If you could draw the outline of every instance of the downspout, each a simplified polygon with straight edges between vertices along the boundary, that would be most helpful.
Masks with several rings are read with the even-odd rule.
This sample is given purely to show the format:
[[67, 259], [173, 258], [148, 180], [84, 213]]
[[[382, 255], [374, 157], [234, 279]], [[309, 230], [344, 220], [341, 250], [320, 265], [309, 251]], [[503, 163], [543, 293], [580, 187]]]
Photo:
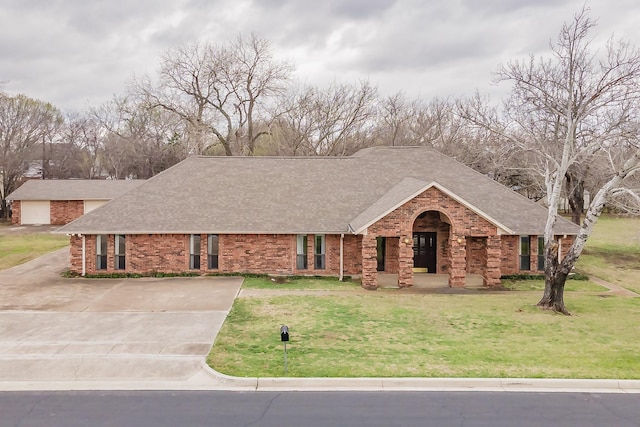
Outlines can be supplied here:
[[86, 273], [86, 239], [85, 235], [81, 235], [82, 237], [82, 276], [84, 277]]
[[344, 264], [344, 255], [343, 251], [344, 239], [344, 233], [342, 233], [340, 237], [340, 268], [339, 281], [343, 282]]

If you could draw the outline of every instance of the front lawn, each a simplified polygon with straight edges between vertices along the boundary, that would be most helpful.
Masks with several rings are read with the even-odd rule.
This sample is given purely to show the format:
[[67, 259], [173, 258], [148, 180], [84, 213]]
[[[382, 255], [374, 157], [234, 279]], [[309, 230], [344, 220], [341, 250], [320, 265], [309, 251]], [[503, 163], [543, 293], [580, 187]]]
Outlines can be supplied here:
[[[340, 293], [340, 289], [354, 290], [354, 283], [294, 280], [282, 285], [256, 278], [246, 281], [244, 288], [265, 289], [264, 294], [237, 298], [208, 358], [208, 362], [214, 369], [230, 375], [258, 377], [283, 376], [283, 346], [279, 339], [279, 327], [284, 324], [289, 326], [291, 340], [288, 345], [288, 375], [295, 377], [485, 377], [601, 378], [640, 379], [640, 299], [601, 294], [603, 288], [589, 281], [571, 280], [567, 282], [565, 300], [573, 316], [565, 316], [538, 309], [536, 305], [542, 294], [543, 281], [503, 281], [506, 291], [468, 295], [402, 294], [392, 291], [357, 294], [350, 292]], [[601, 217], [578, 265], [579, 269], [640, 293], [640, 219]], [[293, 295], [275, 296], [268, 289], [328, 289], [335, 295]]]
[[577, 268], [581, 271], [601, 278], [623, 287], [640, 294], [640, 218], [620, 218], [608, 216], [603, 216], [598, 221], [584, 251], [577, 264]]
[[370, 295], [300, 296], [272, 296], [238, 298], [213, 347], [207, 362], [215, 369], [228, 375], [258, 377], [283, 376], [283, 347], [278, 335], [281, 324], [289, 326], [291, 340], [288, 345], [288, 375], [295, 377], [486, 377], [603, 378], [640, 379], [640, 299], [573, 293], [565, 295], [573, 315], [569, 317], [538, 309], [535, 305], [540, 294], [504, 291], [479, 295], [395, 295], [372, 291]]
[[0, 270], [15, 266], [36, 258], [42, 255], [69, 245], [69, 238], [64, 235], [56, 235], [48, 233], [14, 234], [16, 235], [3, 233], [0, 237]]
[[[540, 291], [541, 294], [544, 291], [545, 283], [543, 279], [537, 280], [524, 280], [520, 281], [506, 280], [502, 279], [502, 286], [506, 289], [521, 291]], [[608, 289], [588, 280], [574, 280], [570, 278], [565, 282], [565, 291], [570, 292], [606, 292]]]

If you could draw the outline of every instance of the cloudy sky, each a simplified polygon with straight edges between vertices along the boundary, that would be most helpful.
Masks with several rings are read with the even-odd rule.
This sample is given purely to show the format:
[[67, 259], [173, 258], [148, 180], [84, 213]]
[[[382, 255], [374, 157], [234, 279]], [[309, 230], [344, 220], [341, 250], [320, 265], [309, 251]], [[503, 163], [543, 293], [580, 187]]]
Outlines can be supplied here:
[[[418, 96], [425, 98], [471, 95], [476, 89], [499, 99], [509, 88], [491, 84], [491, 74], [500, 63], [534, 54], [547, 54], [550, 40], [555, 38], [563, 22], [569, 20], [585, 3], [573, 0], [130, 0], [0, 0], [0, 89], [11, 94], [21, 93], [52, 103], [67, 112], [101, 104], [116, 94], [123, 94], [132, 76], [153, 75], [157, 71], [161, 54], [169, 48], [196, 41], [220, 42], [253, 32], [269, 40], [276, 56], [294, 62], [296, 79], [310, 84], [323, 85], [334, 80], [350, 83], [366, 78], [386, 95], [402, 90], [411, 97]], [[598, 45], [613, 35], [640, 46], [640, 5], [637, 0], [590, 0], [591, 17], [599, 20], [594, 42]]]

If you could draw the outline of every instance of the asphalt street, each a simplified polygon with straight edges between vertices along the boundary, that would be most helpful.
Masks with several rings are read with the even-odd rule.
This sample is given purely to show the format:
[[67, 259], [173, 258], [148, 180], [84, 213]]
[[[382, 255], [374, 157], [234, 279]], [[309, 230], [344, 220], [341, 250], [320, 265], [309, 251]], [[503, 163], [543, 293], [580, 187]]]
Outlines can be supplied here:
[[307, 427], [324, 426], [527, 426], [634, 427], [640, 426], [640, 408], [636, 394], [464, 392], [222, 392], [182, 391], [134, 392], [0, 392], [0, 426], [155, 426], [303, 426]]

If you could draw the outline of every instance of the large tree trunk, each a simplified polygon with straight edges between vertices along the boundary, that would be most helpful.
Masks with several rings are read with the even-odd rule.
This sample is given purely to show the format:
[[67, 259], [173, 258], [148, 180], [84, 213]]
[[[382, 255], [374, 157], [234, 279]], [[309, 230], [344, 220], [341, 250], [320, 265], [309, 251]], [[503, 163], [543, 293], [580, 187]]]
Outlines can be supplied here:
[[545, 278], [545, 291], [543, 297], [536, 305], [544, 309], [550, 309], [555, 312], [567, 315], [571, 314], [566, 308], [564, 301], [564, 287], [568, 275], [563, 273], [559, 273], [554, 276]]
[[566, 182], [566, 189], [567, 197], [571, 212], [572, 222], [580, 226], [582, 221], [582, 216], [584, 213], [584, 180], [576, 174], [569, 171], [565, 174]]
[[559, 256], [558, 252], [559, 246], [556, 241], [552, 241], [545, 249], [545, 255], [546, 259], [545, 266], [545, 288], [543, 296], [537, 305], [544, 309], [550, 309], [561, 314], [570, 315], [564, 304], [564, 287], [569, 271], [559, 263]]
[[9, 217], [8, 204], [5, 198], [0, 198], [0, 210], [2, 213], [1, 217], [0, 215], [0, 220], [9, 220]]

